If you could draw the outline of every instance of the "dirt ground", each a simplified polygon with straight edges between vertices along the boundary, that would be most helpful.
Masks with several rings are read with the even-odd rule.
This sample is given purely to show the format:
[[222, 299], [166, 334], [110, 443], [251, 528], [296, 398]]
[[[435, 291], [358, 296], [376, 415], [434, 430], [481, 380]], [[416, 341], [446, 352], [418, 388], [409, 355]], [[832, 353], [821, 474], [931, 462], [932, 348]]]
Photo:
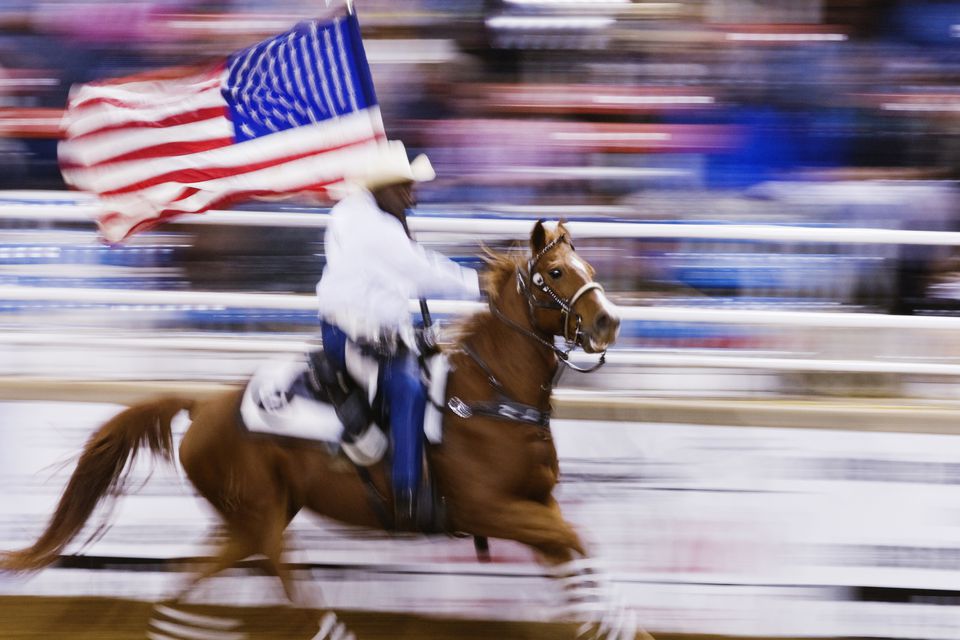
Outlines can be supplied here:
[[[0, 640], [144, 640], [153, 605], [145, 602], [94, 597], [1, 597], [0, 602]], [[408, 615], [361, 612], [343, 612], [340, 617], [360, 640], [473, 640], [486, 639], [519, 640], [574, 640], [576, 625], [457, 620]], [[233, 630], [244, 632], [249, 640], [309, 640], [316, 631], [309, 623], [309, 612], [280, 607], [244, 608], [178, 605], [178, 609], [191, 613], [233, 618], [243, 620], [243, 626]], [[720, 636], [658, 635], [657, 640], [722, 640]]]
[[[72, 640], [145, 640], [148, 621], [152, 613], [152, 604], [143, 602], [91, 597], [0, 597], [0, 640], [47, 640], [65, 638]], [[527, 624], [436, 619], [410, 615], [352, 612], [344, 612], [339, 616], [357, 636], [359, 640], [400, 639], [444, 639], [471, 640], [480, 638], [571, 640], [575, 637], [574, 626], [558, 624]], [[199, 614], [235, 618], [243, 621], [242, 629], [250, 640], [308, 640], [316, 632], [316, 626], [311, 627], [309, 612], [280, 607], [246, 608], [177, 605], [178, 610]]]

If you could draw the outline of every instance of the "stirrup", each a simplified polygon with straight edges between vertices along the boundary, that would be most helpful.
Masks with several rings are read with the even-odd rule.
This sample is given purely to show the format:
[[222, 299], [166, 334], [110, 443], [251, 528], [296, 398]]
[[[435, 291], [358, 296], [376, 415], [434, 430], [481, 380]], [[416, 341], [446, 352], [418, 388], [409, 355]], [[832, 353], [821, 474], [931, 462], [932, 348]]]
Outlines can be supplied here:
[[341, 444], [342, 450], [352, 462], [361, 467], [371, 466], [382, 460], [387, 451], [389, 444], [388, 438], [376, 424], [368, 423], [366, 429], [358, 435], [354, 435], [345, 431]]

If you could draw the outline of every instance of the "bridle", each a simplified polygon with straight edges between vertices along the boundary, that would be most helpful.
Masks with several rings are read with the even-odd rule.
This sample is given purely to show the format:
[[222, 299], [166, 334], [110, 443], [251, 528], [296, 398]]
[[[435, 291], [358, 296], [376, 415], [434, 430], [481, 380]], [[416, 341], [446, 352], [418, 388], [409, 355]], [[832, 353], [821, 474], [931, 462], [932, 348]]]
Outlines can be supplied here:
[[[605, 363], [606, 349], [601, 353], [598, 363], [586, 368], [578, 367], [569, 361], [569, 353], [576, 347], [583, 346], [582, 316], [575, 311], [575, 306], [585, 295], [594, 290], [604, 293], [602, 285], [595, 281], [584, 283], [569, 299], [564, 299], [556, 290], [549, 286], [541, 273], [536, 268], [541, 259], [562, 242], [567, 242], [573, 249], [573, 244], [565, 234], [560, 234], [546, 245], [527, 262], [526, 275], [519, 265], [516, 272], [518, 293], [524, 296], [528, 307], [528, 317], [532, 326], [542, 333], [546, 333], [537, 326], [535, 314], [537, 309], [559, 310], [563, 321], [563, 336], [567, 349], [561, 349], [552, 342], [544, 339], [536, 333], [529, 331], [506, 317], [495, 305], [491, 304], [491, 310], [499, 319], [518, 331], [542, 344], [554, 352], [563, 364], [579, 372], [588, 373], [597, 370]], [[539, 291], [548, 297], [547, 301], [538, 296]], [[571, 320], [573, 331], [571, 335]]]
[[[529, 322], [535, 331], [531, 331], [505, 315], [491, 299], [490, 305], [491, 313], [510, 328], [545, 347], [556, 355], [559, 363], [551, 381], [540, 386], [548, 397], [558, 382], [565, 367], [585, 374], [595, 371], [605, 364], [606, 349], [601, 353], [598, 361], [590, 367], [580, 368], [569, 361], [569, 354], [574, 348], [581, 345], [584, 338], [582, 330], [582, 318], [575, 310], [576, 303], [592, 290], [603, 292], [603, 286], [593, 281], [585, 283], [568, 299], [564, 299], [560, 294], [548, 285], [541, 274], [535, 270], [540, 260], [561, 242], [565, 241], [573, 247], [566, 235], [562, 234], [550, 242], [527, 263], [526, 274], [534, 274], [528, 278], [521, 267], [517, 265], [517, 289], [527, 302]], [[445, 406], [458, 417], [466, 419], [476, 415], [539, 426], [549, 435], [550, 410], [515, 400], [481, 356], [467, 344], [460, 344], [461, 351], [478, 365], [497, 394], [493, 401], [477, 401], [467, 402], [456, 396], [451, 396]], [[560, 348], [540, 335], [549, 333], [537, 327], [535, 312], [537, 308], [558, 310], [562, 313], [566, 349]], [[575, 319], [573, 335], [570, 331], [571, 319]], [[545, 294], [549, 300], [539, 299], [538, 292]]]
[[[549, 243], [535, 256], [528, 261], [527, 270], [530, 280], [529, 284], [525, 279], [522, 271], [517, 268], [518, 292], [524, 295], [528, 304], [530, 318], [533, 323], [535, 308], [560, 310], [563, 321], [563, 337], [569, 346], [581, 346], [584, 336], [582, 332], [582, 316], [574, 311], [574, 306], [583, 296], [593, 290], [604, 292], [602, 285], [595, 281], [586, 282], [567, 300], [563, 299], [558, 292], [548, 285], [541, 272], [535, 271], [536, 266], [542, 258], [561, 242], [565, 241], [573, 248], [572, 244], [565, 234], [561, 234]], [[537, 299], [531, 283], [535, 289], [546, 294], [551, 300], [545, 301]], [[570, 334], [570, 319], [575, 318], [574, 334]]]

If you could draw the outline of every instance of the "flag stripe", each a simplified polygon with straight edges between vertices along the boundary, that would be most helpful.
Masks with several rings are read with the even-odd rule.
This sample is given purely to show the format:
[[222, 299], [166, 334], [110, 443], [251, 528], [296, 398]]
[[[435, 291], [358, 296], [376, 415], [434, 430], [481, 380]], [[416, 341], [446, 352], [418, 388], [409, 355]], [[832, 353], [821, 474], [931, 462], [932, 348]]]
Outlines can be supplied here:
[[163, 83], [142, 83], [142, 88], [133, 90], [128, 86], [84, 86], [69, 98], [71, 108], [78, 111], [92, 108], [99, 105], [107, 105], [124, 108], [137, 108], [179, 103], [185, 94], [193, 94], [212, 89], [219, 89], [221, 82], [219, 76], [195, 82], [182, 82], [176, 87], [170, 87]]
[[182, 142], [188, 144], [209, 140], [220, 140], [233, 137], [233, 127], [231, 122], [225, 117], [207, 119], [182, 125], [174, 125], [163, 128], [124, 128], [61, 141], [57, 149], [61, 163], [71, 166], [93, 166], [110, 161], [122, 155], [167, 143]]
[[160, 100], [176, 101], [178, 95], [207, 87], [213, 87], [221, 85], [221, 76], [225, 67], [223, 63], [204, 69], [166, 69], [167, 74], [174, 74], [169, 77], [158, 77], [158, 72], [153, 72], [81, 85], [76, 85], [71, 92], [70, 101], [72, 106], [81, 106], [87, 99], [103, 96], [134, 101], [144, 99], [145, 103], [150, 103], [146, 96], [155, 96]]
[[[119, 123], [76, 135], [71, 135], [70, 139], [75, 141], [97, 136], [103, 134], [121, 131], [131, 131], [141, 129], [166, 130], [170, 127], [217, 119], [227, 119], [226, 107], [220, 106], [172, 115], [162, 120], [154, 121]], [[66, 131], [70, 134], [70, 126]]]
[[[216, 138], [193, 141], [175, 141], [139, 149], [115, 156], [96, 165], [97, 168], [108, 167], [113, 164], [124, 162], [162, 158], [193, 154], [227, 147], [234, 143], [234, 138], [232, 136], [223, 138]], [[63, 170], [81, 169], [90, 166], [86, 164], [74, 163], [61, 159], [60, 163]]]
[[338, 104], [340, 109], [346, 109], [346, 103], [344, 100], [343, 89], [340, 77], [341, 70], [338, 68], [334, 51], [331, 35], [329, 29], [324, 29], [322, 33], [323, 43], [323, 52], [325, 56], [325, 62], [330, 71], [331, 78]]
[[[157, 215], [162, 209], [171, 208], [186, 212], [201, 211], [220, 195], [232, 193], [262, 190], [274, 193], [300, 190], [319, 181], [339, 181], [346, 170], [357, 171], [374, 159], [379, 152], [378, 140], [366, 144], [358, 145], [335, 152], [321, 155], [316, 154], [242, 174], [232, 174], [214, 179], [197, 181], [192, 183], [176, 183], [168, 182], [151, 186], [139, 191], [101, 198], [113, 211], [121, 211], [130, 216]], [[191, 188], [197, 189], [196, 193], [185, 197], [184, 191]], [[156, 204], [163, 201], [162, 208]]]
[[234, 191], [241, 187], [248, 189], [264, 189], [279, 193], [297, 191], [318, 180], [328, 180], [341, 179], [346, 172], [355, 173], [374, 160], [379, 153], [379, 143], [383, 141], [382, 136], [377, 136], [364, 143], [358, 143], [331, 153], [321, 154], [313, 154], [284, 163], [245, 173], [232, 175], [191, 185], [200, 187], [207, 193], [219, 191]]
[[66, 131], [72, 138], [95, 132], [123, 127], [162, 127], [194, 121], [223, 114], [225, 105], [219, 89], [209, 89], [199, 93], [184, 97], [176, 103], [149, 108], [125, 108], [102, 104], [77, 112], [69, 110], [65, 118]]
[[[271, 161], [321, 149], [336, 149], [348, 143], [366, 139], [384, 133], [378, 110], [360, 112], [331, 121], [289, 129], [238, 144], [193, 154], [167, 158], [164, 163], [165, 175], [184, 170], [212, 168], [231, 168], [239, 172], [253, 161]], [[64, 175], [75, 184], [83, 184], [85, 188], [99, 193], [114, 192], [156, 176], [159, 172], [155, 164], [140, 162], [114, 164], [106, 168], [95, 166], [64, 171]]]
[[311, 156], [324, 155], [348, 147], [363, 144], [376, 139], [373, 135], [358, 140], [347, 142], [337, 146], [303, 152], [283, 157], [260, 161], [238, 166], [206, 166], [202, 168], [191, 168], [172, 171], [162, 174], [111, 190], [102, 191], [101, 196], [106, 197], [142, 190], [147, 187], [169, 182], [186, 183], [212, 180], [224, 177], [251, 172], [287, 163]]
[[336, 38], [337, 51], [338, 57], [341, 67], [345, 72], [343, 75], [344, 82], [349, 100], [351, 110], [358, 110], [358, 106], [356, 92], [352, 80], [353, 70], [348, 61], [348, 55], [346, 50], [342, 28], [344, 22], [339, 20], [334, 22], [334, 30]]
[[302, 36], [297, 39], [297, 45], [295, 53], [295, 58], [297, 62], [297, 73], [300, 80], [300, 86], [302, 87], [303, 95], [307, 97], [308, 107], [308, 114], [312, 122], [317, 122], [321, 117], [322, 112], [318, 107], [315, 97], [319, 95], [319, 91], [316, 82], [316, 78], [309, 62], [309, 54], [307, 48], [308, 36]]
[[321, 52], [320, 51], [320, 42], [319, 31], [316, 24], [312, 23], [310, 31], [310, 39], [312, 58], [307, 68], [316, 69], [320, 83], [322, 92], [328, 113], [332, 115], [337, 113], [330, 90]]
[[[101, 230], [108, 240], [116, 242], [143, 228], [137, 226], [139, 221], [163, 216], [163, 220], [184, 213], [198, 213], [220, 204], [253, 195], [269, 195], [287, 191], [299, 192], [317, 190], [340, 183], [345, 170], [357, 170], [373, 160], [380, 151], [375, 143], [322, 156], [313, 156], [261, 170], [252, 174], [234, 175], [210, 182], [191, 185], [179, 185], [168, 183], [150, 188], [142, 192], [101, 199], [106, 211], [115, 212], [100, 217]], [[166, 203], [161, 207], [158, 202]]]
[[[129, 221], [123, 219], [121, 215], [114, 213], [104, 214], [100, 219], [101, 225], [108, 227], [114, 227], [118, 230], [112, 235], [123, 234], [118, 239], [122, 239], [138, 232], [148, 230], [174, 218], [187, 214], [197, 214], [214, 207], [227, 205], [240, 200], [261, 196], [273, 195], [274, 191], [261, 189], [260, 190], [240, 191], [226, 195], [221, 195], [206, 203], [202, 210], [191, 211], [171, 210], [136, 222], [131, 226], [127, 226]], [[318, 182], [301, 187], [299, 191], [310, 192], [324, 192], [330, 187], [336, 184], [341, 180]]]

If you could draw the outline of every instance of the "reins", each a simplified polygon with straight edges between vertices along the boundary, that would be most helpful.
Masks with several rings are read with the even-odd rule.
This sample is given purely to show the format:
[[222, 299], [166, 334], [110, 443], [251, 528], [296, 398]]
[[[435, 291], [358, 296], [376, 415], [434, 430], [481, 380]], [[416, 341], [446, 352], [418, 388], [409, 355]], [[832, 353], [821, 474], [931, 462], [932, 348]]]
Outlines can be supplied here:
[[[583, 335], [581, 329], [582, 317], [574, 311], [575, 304], [588, 293], [596, 289], [603, 293], [603, 287], [595, 281], [585, 283], [569, 299], [565, 299], [546, 283], [541, 274], [533, 270], [542, 257], [561, 242], [568, 239], [562, 234], [545, 246], [527, 265], [527, 272], [535, 274], [529, 279], [536, 288], [550, 297], [550, 303], [539, 300], [529, 285], [520, 266], [516, 268], [517, 290], [527, 301], [529, 323], [536, 330], [535, 308], [559, 309], [563, 317], [564, 338], [568, 348], [564, 349], [511, 319], [491, 300], [489, 307], [492, 315], [510, 329], [548, 349], [557, 357], [558, 363], [552, 379], [541, 387], [548, 397], [558, 382], [566, 367], [585, 374], [593, 372], [605, 364], [606, 349], [601, 353], [598, 361], [590, 367], [580, 367], [570, 362], [570, 352], [582, 343]], [[460, 351], [473, 360], [486, 376], [489, 384], [495, 391], [498, 399], [491, 401], [465, 402], [454, 395], [447, 401], [447, 409], [464, 419], [477, 415], [540, 426], [543, 430], [549, 428], [550, 413], [531, 405], [514, 400], [486, 362], [468, 344], [462, 343]], [[569, 329], [571, 316], [576, 318], [575, 332], [571, 337]]]
[[579, 367], [570, 361], [570, 352], [579, 344], [568, 342], [571, 346], [565, 350], [546, 340], [539, 335], [518, 324], [502, 313], [497, 306], [492, 303], [490, 305], [491, 312], [503, 323], [515, 331], [529, 338], [538, 342], [550, 350], [554, 352], [561, 364], [575, 371], [582, 373], [591, 373], [595, 371], [605, 364], [606, 349], [601, 353], [598, 362], [588, 367]]

